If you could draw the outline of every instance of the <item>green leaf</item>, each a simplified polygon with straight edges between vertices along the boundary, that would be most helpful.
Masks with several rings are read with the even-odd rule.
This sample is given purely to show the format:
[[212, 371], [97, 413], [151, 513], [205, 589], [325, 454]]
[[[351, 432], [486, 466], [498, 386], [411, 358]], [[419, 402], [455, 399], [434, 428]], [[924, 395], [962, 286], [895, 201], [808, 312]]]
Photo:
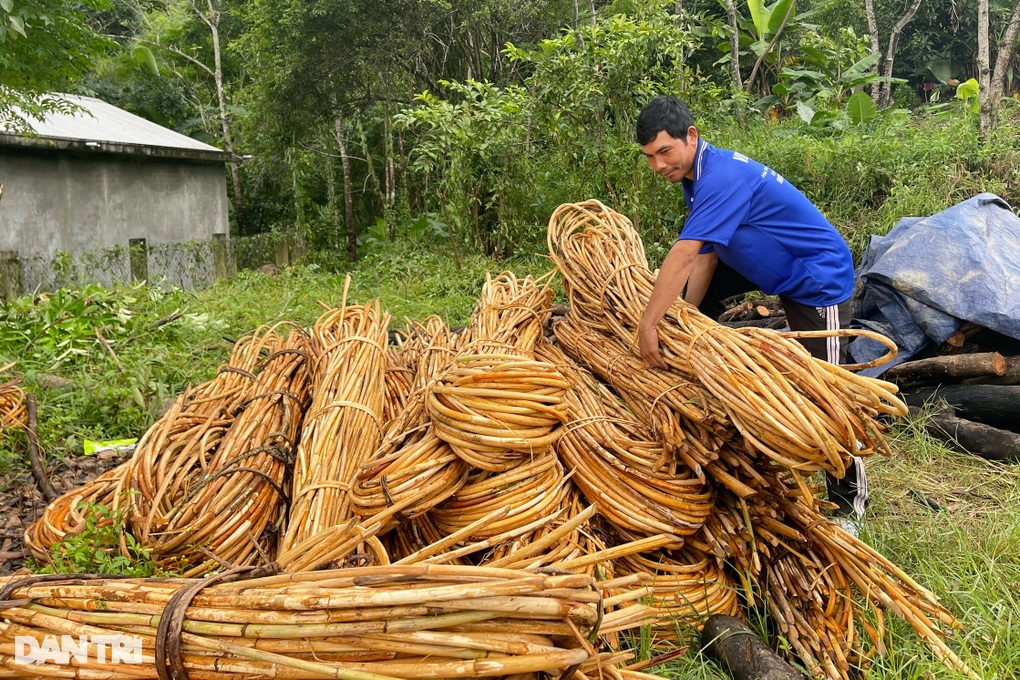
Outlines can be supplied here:
[[865, 74], [880, 60], [881, 56], [879, 52], [873, 52], [848, 68], [843, 75], [843, 80], [848, 80]]
[[14, 4], [12, 0], [0, 0], [0, 8], [9, 13], [13, 11]]
[[20, 15], [10, 14], [8, 17], [8, 21], [11, 28], [22, 36], [26, 38], [28, 37], [24, 29], [24, 22]]
[[815, 115], [815, 111], [813, 108], [802, 102], [797, 102], [796, 107], [796, 111], [799, 117], [807, 123], [810, 124]]
[[763, 40], [767, 36], [770, 17], [769, 11], [765, 6], [763, 0], [748, 0], [748, 8], [759, 40]]
[[144, 45], [136, 44], [133, 49], [132, 57], [135, 63], [154, 76], [158, 76], [159, 72], [156, 60], [151, 50]]
[[778, 31], [784, 20], [788, 12], [790, 12], [790, 19], [788, 23], [792, 23], [795, 13], [795, 9], [792, 9], [796, 0], [779, 0], [771, 8], [767, 26], [768, 33], [774, 34]]
[[877, 107], [871, 97], [862, 91], [858, 91], [849, 98], [846, 105], [847, 112], [850, 119], [854, 124], [859, 125], [873, 121], [876, 117], [878, 112]]
[[966, 100], [977, 96], [979, 92], [979, 86], [978, 81], [974, 78], [970, 78], [970, 79], [958, 85], [955, 98], [961, 100]]

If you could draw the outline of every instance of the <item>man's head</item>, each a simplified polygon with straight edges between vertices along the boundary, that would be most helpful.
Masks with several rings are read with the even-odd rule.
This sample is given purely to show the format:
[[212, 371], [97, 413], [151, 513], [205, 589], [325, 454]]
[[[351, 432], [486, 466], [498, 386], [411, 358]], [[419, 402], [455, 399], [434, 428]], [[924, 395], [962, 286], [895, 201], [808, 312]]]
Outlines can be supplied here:
[[636, 122], [636, 136], [650, 167], [670, 181], [675, 183], [684, 177], [692, 179], [694, 158], [697, 150], [698, 132], [694, 124], [693, 117], [684, 102], [674, 97], [660, 96], [649, 102], [641, 111]]

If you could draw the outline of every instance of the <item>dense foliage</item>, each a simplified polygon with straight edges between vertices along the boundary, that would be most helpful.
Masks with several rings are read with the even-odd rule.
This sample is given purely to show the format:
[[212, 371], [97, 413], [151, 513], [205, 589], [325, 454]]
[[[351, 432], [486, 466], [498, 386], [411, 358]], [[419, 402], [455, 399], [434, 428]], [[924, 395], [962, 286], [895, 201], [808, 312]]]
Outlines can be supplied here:
[[[976, 8], [943, 1], [927, 2], [902, 31], [892, 80], [878, 74], [883, 57], [872, 49], [864, 2], [746, 0], [734, 3], [732, 18], [718, 0], [523, 0], [402, 0], [380, 4], [361, 0], [84, 0], [74, 3], [2, 0], [0, 6], [0, 115], [13, 110], [11, 94], [75, 88], [248, 158], [231, 174], [232, 216], [237, 234], [296, 229], [305, 231], [316, 249], [360, 256], [387, 240], [437, 240], [460, 254], [505, 255], [540, 250], [544, 223], [558, 203], [595, 197], [633, 217], [654, 252], [678, 231], [685, 213], [677, 191], [647, 171], [633, 142], [632, 123], [641, 105], [657, 93], [677, 93], [690, 101], [705, 139], [750, 154], [786, 175], [819, 204], [858, 250], [869, 234], [886, 230], [902, 216], [931, 213], [984, 190], [1016, 202], [1015, 107], [1003, 107], [997, 132], [979, 140], [975, 80]], [[881, 52], [906, 8], [885, 2], [874, 11]], [[991, 4], [993, 53], [1009, 51], [1002, 40], [1014, 7]], [[880, 110], [867, 93], [883, 82], [892, 83], [895, 105]], [[1005, 93], [1014, 91], [1013, 69], [1006, 69]]]

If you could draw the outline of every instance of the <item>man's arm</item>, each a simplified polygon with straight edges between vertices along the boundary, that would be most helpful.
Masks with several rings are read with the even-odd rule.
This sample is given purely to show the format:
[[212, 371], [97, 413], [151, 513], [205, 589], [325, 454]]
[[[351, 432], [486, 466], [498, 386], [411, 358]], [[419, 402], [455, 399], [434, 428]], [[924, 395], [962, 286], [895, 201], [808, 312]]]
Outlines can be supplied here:
[[654, 284], [653, 290], [639, 324], [638, 333], [639, 351], [646, 368], [665, 368], [666, 364], [661, 357], [656, 326], [680, 294], [691, 275], [695, 260], [703, 244], [702, 241], [680, 240], [673, 246], [665, 259]]
[[684, 298], [686, 302], [694, 306], [699, 306], [703, 300], [713, 276], [718, 260], [717, 252], [712, 252], [700, 254], [696, 257], [688, 282]]

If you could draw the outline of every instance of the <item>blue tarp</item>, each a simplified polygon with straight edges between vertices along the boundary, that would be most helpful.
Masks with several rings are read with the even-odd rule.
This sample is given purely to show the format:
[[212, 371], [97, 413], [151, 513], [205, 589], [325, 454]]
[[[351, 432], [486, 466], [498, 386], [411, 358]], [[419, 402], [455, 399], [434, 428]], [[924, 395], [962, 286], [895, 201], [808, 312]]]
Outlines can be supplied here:
[[[1020, 219], [1003, 199], [993, 194], [983, 193], [930, 217], [902, 219], [887, 235], [872, 237], [858, 272], [858, 281], [852, 306], [855, 316], [852, 326], [873, 330], [892, 339], [900, 349], [895, 361], [860, 373], [874, 376], [916, 355], [930, 345], [944, 342], [963, 322], [971, 322], [1020, 340]], [[854, 362], [863, 363], [883, 355], [886, 351], [881, 345], [864, 337], [851, 342], [850, 353]]]

